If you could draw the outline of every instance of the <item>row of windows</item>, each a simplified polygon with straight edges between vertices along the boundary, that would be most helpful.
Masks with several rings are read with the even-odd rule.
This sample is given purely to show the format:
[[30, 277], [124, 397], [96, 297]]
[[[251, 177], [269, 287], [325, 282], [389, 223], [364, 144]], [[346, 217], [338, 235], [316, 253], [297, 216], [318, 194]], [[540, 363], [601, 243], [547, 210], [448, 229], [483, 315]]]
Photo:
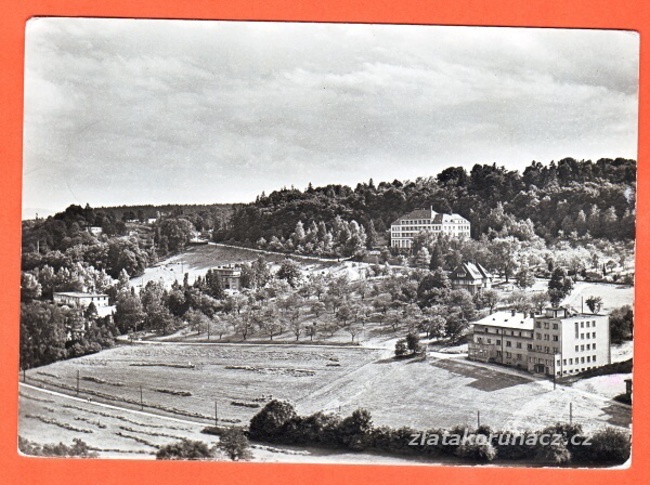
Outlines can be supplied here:
[[596, 343], [592, 343], [594, 344], [588, 344], [584, 345], [584, 344], [575, 346], [575, 352], [578, 352], [588, 350], [586, 351], [592, 350], [596, 350]]
[[[597, 362], [597, 357], [598, 356], [595, 355], [591, 356], [575, 357], [575, 364], [574, 363], [574, 359], [573, 358], [563, 359], [563, 365], [575, 365], [582, 364], [586, 363]], [[559, 360], [558, 363], [559, 365]]]
[[551, 365], [554, 362], [550, 359], [541, 358], [533, 357], [529, 357], [528, 361], [532, 363], [539, 364]]
[[591, 335], [588, 331], [587, 333], [581, 333], [580, 335], [580, 339], [585, 339], [596, 338], [596, 332], [591, 332]]
[[[596, 322], [595, 320], [593, 321], [584, 321], [580, 322], [580, 328], [583, 328], [596, 327]], [[577, 329], [578, 323], [579, 322], [575, 322], [575, 325]]]
[[[515, 346], [518, 350], [523, 348], [522, 342], [515, 342]], [[508, 347], [512, 347], [512, 342], [507, 340], [506, 342], [505, 340], [505, 346]], [[499, 338], [495, 340], [495, 345], [500, 346], [502, 342]], [[477, 341], [480, 344], [484, 343], [483, 342], [483, 338], [478, 336]], [[492, 339], [487, 337], [486, 342], [488, 344], [492, 344]], [[526, 344], [527, 346], [527, 350], [532, 350], [532, 344]]]
[[[562, 374], [565, 375], [576, 373], [584, 372], [586, 370], [591, 369], [596, 366], [587, 366], [587, 367], [571, 369], [562, 371]], [[561, 374], [558, 370], [557, 375], [561, 375]]]
[[[400, 221], [400, 225], [433, 225], [432, 219], [428, 219], [416, 220], [405, 219]], [[444, 224], [452, 224], [457, 225], [462, 224], [469, 228], [468, 221], [460, 219], [455, 220], [450, 220], [452, 221], [447, 220]]]
[[[510, 334], [509, 335], [514, 336], [524, 337], [528, 338], [532, 336], [532, 334], [528, 332], [524, 331], [520, 331], [510, 330]], [[489, 327], [487, 327], [483, 329], [479, 328], [476, 328], [476, 331], [479, 332], [483, 331], [486, 333], [491, 333], [491, 331]], [[498, 336], [502, 333], [502, 329], [496, 328], [494, 334], [495, 332]], [[503, 335], [508, 335], [508, 331], [507, 330], [503, 330]]]
[[[543, 340], [541, 339], [548, 341], [550, 340], [550, 335], [548, 334], [535, 333], [535, 338], [538, 340]], [[557, 335], [552, 335], [553, 338], [551, 339], [554, 341], [559, 341], [559, 336]]]
[[[536, 352], [551, 353], [551, 347], [547, 346], [542, 347], [541, 345], [537, 345], [536, 344], [535, 349]], [[556, 354], [560, 352], [558, 347], [552, 347], [552, 353]]]
[[[542, 324], [544, 329], [549, 329], [549, 322], [545, 322], [537, 321], [536, 324], [536, 328], [542, 328]], [[557, 323], [553, 323], [552, 325], [552, 329], [554, 330], [558, 330], [559, 328], [559, 324]]]

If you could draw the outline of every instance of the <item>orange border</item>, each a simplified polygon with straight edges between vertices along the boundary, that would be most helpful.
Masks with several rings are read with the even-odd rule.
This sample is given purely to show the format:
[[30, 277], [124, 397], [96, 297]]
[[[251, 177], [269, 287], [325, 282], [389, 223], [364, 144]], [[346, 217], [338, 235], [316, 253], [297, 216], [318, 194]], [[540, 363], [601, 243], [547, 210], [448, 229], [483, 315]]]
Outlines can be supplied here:
[[16, 453], [20, 234], [24, 26], [30, 16], [79, 16], [308, 21], [554, 27], [628, 29], [641, 33], [641, 69], [638, 191], [637, 288], [645, 286], [650, 276], [650, 268], [645, 268], [643, 262], [647, 253], [650, 210], [647, 187], [650, 165], [645, 161], [650, 151], [647, 119], [650, 115], [650, 107], [644, 105], [650, 90], [649, 75], [650, 3], [646, 0], [505, 0], [403, 1], [371, 0], [355, 4], [347, 0], [233, 0], [221, 2], [206, 0], [151, 0], [147, 2], [130, 0], [5, 0], [0, 19], [0, 88], [0, 126], [3, 139], [0, 148], [1, 175], [0, 180], [0, 352], [0, 407], [3, 411], [0, 438], [1, 481], [6, 484], [59, 483], [65, 484], [180, 483], [191, 481], [198, 484], [211, 482], [250, 483], [316, 483], [345, 482], [353, 484], [419, 483], [438, 479], [449, 483], [484, 484], [545, 480], [555, 484], [588, 483], [592, 485], [615, 482], [619, 485], [643, 483], [650, 472], [646, 457], [650, 456], [648, 418], [642, 414], [650, 392], [649, 346], [640, 346], [650, 331], [643, 320], [650, 303], [642, 298], [636, 302], [635, 392], [633, 466], [626, 470], [545, 470], [382, 466], [360, 466], [154, 462], [135, 461], [25, 459]]

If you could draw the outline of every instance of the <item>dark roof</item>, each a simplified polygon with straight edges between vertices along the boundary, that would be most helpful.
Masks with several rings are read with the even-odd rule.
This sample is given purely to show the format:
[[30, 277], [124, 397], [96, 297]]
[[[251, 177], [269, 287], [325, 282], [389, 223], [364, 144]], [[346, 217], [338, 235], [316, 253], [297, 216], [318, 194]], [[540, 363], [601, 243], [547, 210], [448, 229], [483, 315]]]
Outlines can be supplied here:
[[434, 218], [438, 214], [431, 209], [416, 209], [397, 219], [394, 223], [404, 220], [416, 220], [423, 219], [430, 220]]
[[398, 224], [402, 221], [417, 220], [431, 220], [435, 224], [441, 224], [444, 222], [449, 222], [452, 220], [461, 220], [469, 222], [458, 214], [452, 214], [438, 213], [431, 208], [429, 209], [417, 209], [406, 214], [391, 223], [392, 226]]
[[469, 278], [476, 280], [487, 278], [491, 278], [492, 276], [483, 266], [478, 263], [472, 262], [465, 262], [455, 268], [450, 277], [451, 279], [455, 279], [459, 278], [456, 276], [459, 271], [464, 271], [467, 276], [464, 277], [464, 279]]

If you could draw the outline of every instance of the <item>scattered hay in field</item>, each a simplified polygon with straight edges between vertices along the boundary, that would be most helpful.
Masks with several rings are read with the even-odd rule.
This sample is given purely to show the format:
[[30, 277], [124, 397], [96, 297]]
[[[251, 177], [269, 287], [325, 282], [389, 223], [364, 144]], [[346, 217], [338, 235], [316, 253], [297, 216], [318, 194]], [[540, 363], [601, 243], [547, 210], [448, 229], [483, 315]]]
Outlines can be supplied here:
[[157, 392], [169, 394], [177, 396], [192, 396], [192, 393], [188, 391], [182, 391], [166, 389], [155, 389]]
[[341, 367], [341, 364], [337, 362], [333, 362], [332, 363], [328, 363], [327, 362], [326, 367]]
[[195, 369], [197, 365], [191, 364], [182, 364], [162, 363], [131, 363], [130, 366], [149, 367], [161, 367], [180, 368], [184, 368]]
[[37, 371], [36, 373], [43, 376], [50, 377], [56, 379], [60, 379], [60, 376], [42, 371]]
[[137, 436], [131, 435], [117, 431], [119, 432], [115, 432], [115, 435], [125, 438], [131, 439], [139, 443], [158, 449], [160, 448], [160, 446], [153, 443]]
[[27, 418], [38, 420], [44, 423], [49, 424], [71, 431], [85, 433], [93, 433], [93, 431], [88, 429], [81, 428], [77, 428], [66, 423], [60, 422], [56, 420], [37, 415], [27, 414], [26, 417]]
[[108, 427], [107, 426], [99, 421], [90, 419], [85, 417], [78, 416], [73, 419], [80, 421], [83, 421], [96, 426], [101, 429], [105, 429]]
[[253, 408], [259, 408], [260, 406], [260, 404], [256, 403], [249, 403], [237, 401], [232, 401], [230, 404], [234, 406], [244, 407]]
[[[119, 428], [125, 431], [147, 435], [155, 437], [163, 437], [175, 439], [179, 440], [184, 438], [183, 436], [179, 436], [160, 432], [154, 432], [143, 430], [139, 430], [135, 429], [125, 426], [119, 426]], [[146, 426], [145, 424], [141, 426]]]
[[267, 375], [286, 375], [296, 377], [307, 377], [316, 375], [316, 371], [307, 369], [285, 368], [259, 367], [255, 366], [233, 365], [227, 365], [224, 369], [237, 370], [242, 370], [254, 372]]
[[125, 383], [117, 382], [113, 382], [109, 381], [99, 378], [91, 376], [82, 376], [81, 379], [82, 380], [88, 381], [100, 384], [113, 385], [111, 386], [123, 387]]
[[92, 451], [99, 452], [112, 453], [135, 454], [150, 454], [148, 455], [154, 454], [153, 452], [139, 449], [137, 450], [131, 450], [112, 448], [103, 448], [93, 447], [89, 446], [88, 449]]

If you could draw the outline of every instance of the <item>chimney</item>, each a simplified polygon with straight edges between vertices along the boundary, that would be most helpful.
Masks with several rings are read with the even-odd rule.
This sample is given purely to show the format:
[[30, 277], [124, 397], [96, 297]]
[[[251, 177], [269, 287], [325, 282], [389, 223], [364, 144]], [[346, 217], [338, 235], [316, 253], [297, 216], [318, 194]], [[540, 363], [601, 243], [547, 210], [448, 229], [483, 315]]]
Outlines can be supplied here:
[[511, 316], [515, 316], [516, 312], [515, 308], [514, 310], [513, 308], [511, 311]]

